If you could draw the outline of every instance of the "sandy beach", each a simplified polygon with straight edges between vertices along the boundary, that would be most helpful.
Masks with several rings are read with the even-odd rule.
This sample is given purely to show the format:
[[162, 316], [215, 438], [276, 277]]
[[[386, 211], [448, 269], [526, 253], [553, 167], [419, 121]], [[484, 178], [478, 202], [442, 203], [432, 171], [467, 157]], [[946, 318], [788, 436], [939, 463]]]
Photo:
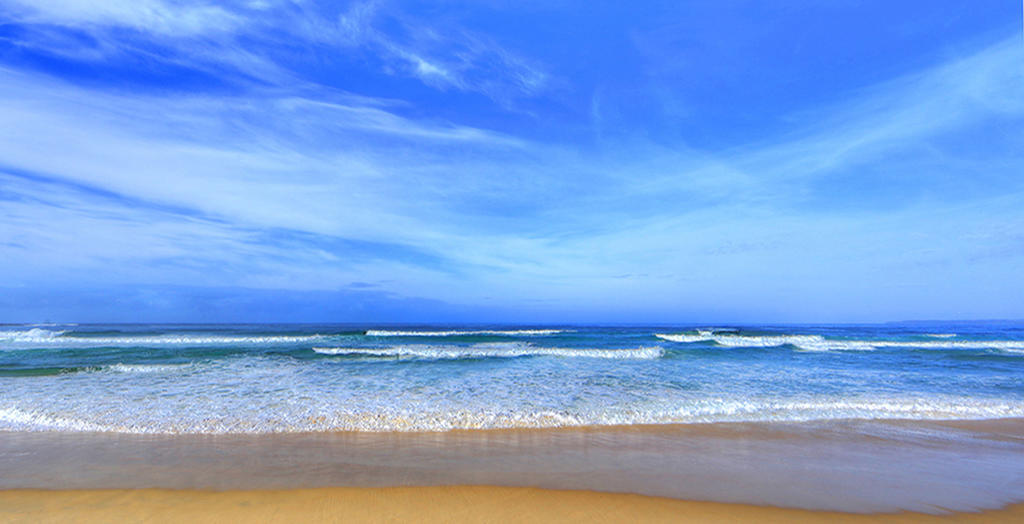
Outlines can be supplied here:
[[973, 513], [954, 513], [940, 516], [916, 513], [869, 515], [801, 510], [749, 505], [685, 501], [659, 497], [595, 492], [483, 486], [359, 488], [329, 488], [286, 490], [211, 491], [146, 489], [142, 490], [0, 490], [0, 520], [7, 522], [148, 522], [344, 522], [776, 522], [936, 522], [1020, 522], [1024, 517], [1024, 505], [1015, 505], [1002, 510]]
[[421, 522], [690, 521], [739, 522], [791, 521], [1011, 522], [1023, 520], [1024, 466], [1021, 461], [1024, 423], [1018, 419], [979, 421], [931, 422], [913, 421], [770, 424], [726, 424], [426, 433], [355, 433], [275, 435], [132, 435], [100, 433], [0, 433], [0, 522], [331, 522]]

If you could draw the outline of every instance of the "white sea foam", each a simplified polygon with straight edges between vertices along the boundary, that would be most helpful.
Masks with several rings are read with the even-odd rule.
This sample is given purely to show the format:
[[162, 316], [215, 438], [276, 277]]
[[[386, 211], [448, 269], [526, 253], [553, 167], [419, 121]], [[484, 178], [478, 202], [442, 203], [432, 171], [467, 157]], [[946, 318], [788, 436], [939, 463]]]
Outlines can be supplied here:
[[656, 337], [667, 341], [681, 343], [689, 343], [707, 341], [713, 340], [711, 332], [702, 332], [696, 335], [688, 334], [655, 334]]
[[549, 356], [581, 358], [628, 359], [656, 359], [664, 356], [664, 349], [660, 347], [650, 347], [615, 349], [596, 349], [537, 347], [529, 345], [486, 345], [482, 344], [467, 347], [418, 345], [396, 346], [380, 348], [346, 347], [313, 347], [314, 352], [330, 355], [355, 355], [385, 357], [405, 357], [429, 359], [505, 358], [511, 358], [527, 356]]
[[712, 341], [719, 345], [729, 347], [774, 347], [788, 345], [815, 347], [825, 342], [824, 338], [818, 335], [785, 335], [751, 336], [715, 333], [710, 331], [700, 331], [697, 335], [687, 334], [655, 334], [656, 337], [669, 341], [687, 343], [705, 341]]
[[127, 364], [120, 363], [102, 367], [100, 370], [103, 371], [118, 373], [158, 373], [178, 371], [184, 370], [193, 367], [193, 364]]
[[713, 335], [713, 340], [720, 345], [731, 347], [774, 347], [786, 345], [792, 345], [800, 347], [815, 347], [826, 340], [818, 335], [783, 335], [761, 336], [723, 335]]
[[443, 431], [463, 429], [541, 428], [652, 424], [685, 424], [727, 422], [789, 422], [850, 419], [871, 420], [952, 420], [1024, 417], [1024, 406], [1019, 402], [954, 398], [935, 399], [905, 398], [788, 400], [727, 399], [704, 398], [684, 402], [674, 407], [654, 405], [647, 408], [636, 406], [626, 409], [606, 407], [555, 409], [533, 409], [527, 406], [458, 407], [417, 409], [413, 406], [393, 405], [382, 409], [356, 410], [349, 408], [321, 411], [297, 408], [258, 413], [245, 411], [246, 407], [223, 411], [217, 416], [191, 414], [189, 410], [173, 410], [174, 417], [156, 417], [130, 410], [114, 413], [77, 412], [71, 417], [51, 408], [39, 409], [0, 407], [0, 430], [174, 434], [278, 433], [321, 431], [399, 432], [406, 431]]
[[520, 330], [463, 330], [441, 331], [397, 330], [368, 330], [364, 333], [368, 336], [385, 337], [434, 337], [457, 336], [487, 335], [502, 336], [543, 336], [557, 334], [566, 332], [569, 330], [557, 329], [522, 329]]
[[106, 425], [79, 420], [72, 418], [57, 416], [45, 413], [39, 411], [0, 407], [0, 429], [16, 430], [55, 431], [80, 432], [103, 431], [118, 431]]
[[1024, 350], [1024, 340], [959, 340], [957, 341], [925, 341], [921, 342], [903, 341], [871, 341], [870, 343], [876, 347], [893, 347], [953, 349], [993, 349], [1013, 351]]
[[778, 335], [752, 336], [718, 333], [707, 331], [701, 331], [697, 335], [687, 334], [655, 334], [656, 337], [672, 342], [687, 343], [707, 341], [711, 341], [721, 346], [732, 347], [775, 347], [787, 345], [791, 345], [810, 350], [831, 349], [871, 349], [871, 347], [862, 345], [857, 341], [843, 341], [837, 345], [833, 343], [841, 341], [830, 341], [819, 335]]
[[61, 336], [65, 332], [44, 329], [36, 327], [26, 330], [8, 330], [0, 331], [0, 342], [46, 342], [51, 341]]
[[957, 337], [957, 333], [931, 333], [923, 335], [925, 336], [933, 338], [952, 338]]
[[117, 347], [132, 346], [176, 346], [239, 345], [264, 345], [289, 344], [330, 340], [330, 335], [278, 335], [256, 336], [234, 335], [192, 335], [186, 334], [164, 335], [77, 336], [66, 335], [61, 332], [53, 332], [37, 329], [33, 329], [23, 332], [0, 332], [0, 347], [11, 349], [42, 347], [71, 347], [75, 348], [109, 346]]
[[724, 334], [705, 332], [700, 332], [696, 335], [690, 334], [655, 334], [657, 338], [678, 343], [713, 342], [721, 346], [754, 348], [759, 347], [774, 347], [790, 345], [805, 351], [863, 351], [884, 348], [967, 349], [995, 349], [1014, 353], [1024, 350], [1024, 340], [946, 340], [926, 341], [847, 339], [828, 339], [819, 335], [777, 335], [755, 336]]

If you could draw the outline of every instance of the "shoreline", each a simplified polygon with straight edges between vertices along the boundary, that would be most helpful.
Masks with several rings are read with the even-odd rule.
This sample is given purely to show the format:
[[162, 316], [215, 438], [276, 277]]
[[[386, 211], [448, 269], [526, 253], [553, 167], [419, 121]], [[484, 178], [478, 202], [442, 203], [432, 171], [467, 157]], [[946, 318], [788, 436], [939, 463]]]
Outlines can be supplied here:
[[225, 491], [146, 489], [100, 490], [0, 490], [0, 520], [7, 522], [181, 522], [325, 522], [554, 522], [577, 521], [610, 522], [642, 521], [647, 522], [848, 522], [931, 523], [950, 522], [999, 523], [1024, 521], [1024, 503], [981, 512], [956, 512], [939, 515], [909, 512], [858, 514], [785, 508], [757, 505], [693, 501], [641, 495], [574, 490], [553, 490], [528, 487], [468, 486], [450, 486], [359, 488], [324, 488], [277, 490], [235, 490]]
[[96, 435], [181, 438], [202, 437], [250, 437], [255, 438], [303, 436], [348, 435], [396, 435], [415, 436], [438, 435], [471, 435], [511, 433], [580, 432], [628, 432], [632, 431], [647, 432], [682, 430], [700, 431], [706, 429], [715, 434], [715, 428], [743, 427], [763, 428], [811, 425], [846, 424], [927, 425], [955, 427], [967, 429], [986, 429], [991, 426], [1012, 425], [1024, 426], [1024, 417], [1007, 417], [963, 418], [826, 418], [763, 420], [727, 420], [651, 423], [635, 423], [593, 424], [537, 426], [457, 427], [451, 429], [431, 430], [316, 430], [249, 432], [177, 432], [66, 430], [38, 429], [21, 430], [0, 429], [0, 435], [27, 434]]
[[734, 423], [450, 431], [446, 432], [245, 434], [223, 435], [152, 435], [101, 433], [0, 432], [0, 489], [82, 490], [147, 488], [151, 489], [232, 491], [437, 486], [502, 486], [633, 494], [671, 499], [861, 513], [964, 511], [990, 510], [1024, 501], [1024, 419], [870, 421], [860, 420], [771, 423]]

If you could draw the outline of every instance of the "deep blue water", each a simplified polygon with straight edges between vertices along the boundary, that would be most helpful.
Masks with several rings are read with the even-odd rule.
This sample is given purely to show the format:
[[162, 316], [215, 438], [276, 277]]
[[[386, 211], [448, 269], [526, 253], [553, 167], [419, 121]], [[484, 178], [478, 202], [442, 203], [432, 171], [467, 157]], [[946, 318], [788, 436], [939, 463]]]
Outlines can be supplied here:
[[338, 325], [0, 325], [0, 430], [101, 431], [177, 433], [434, 430], [461, 428], [548, 427], [575, 425], [853, 419], [974, 419], [1024, 416], [1024, 323], [990, 322], [982, 323], [918, 323], [860, 326], [782, 326], [568, 327], [451, 326], [387, 327]]

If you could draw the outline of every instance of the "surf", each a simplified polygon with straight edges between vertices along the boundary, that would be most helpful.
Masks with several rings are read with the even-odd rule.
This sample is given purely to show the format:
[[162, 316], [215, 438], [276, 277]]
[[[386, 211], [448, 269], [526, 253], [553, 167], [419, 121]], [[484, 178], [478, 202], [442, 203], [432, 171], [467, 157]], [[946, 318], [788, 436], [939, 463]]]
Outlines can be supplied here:
[[463, 346], [426, 346], [407, 345], [378, 348], [358, 347], [313, 347], [313, 351], [320, 354], [379, 357], [399, 357], [431, 359], [511, 358], [537, 356], [572, 358], [624, 359], [657, 359], [666, 355], [662, 347], [650, 347], [611, 349], [541, 347], [526, 345], [485, 345]]

